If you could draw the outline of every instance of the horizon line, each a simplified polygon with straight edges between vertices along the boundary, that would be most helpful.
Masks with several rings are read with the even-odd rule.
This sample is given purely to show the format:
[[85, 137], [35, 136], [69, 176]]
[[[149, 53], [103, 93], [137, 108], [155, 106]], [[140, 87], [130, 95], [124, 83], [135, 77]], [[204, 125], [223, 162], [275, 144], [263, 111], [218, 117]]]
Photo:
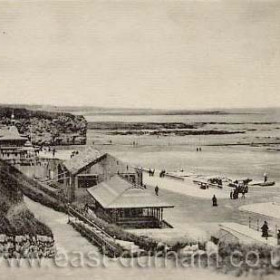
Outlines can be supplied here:
[[178, 108], [158, 108], [154, 107], [154, 108], [149, 107], [143, 108], [145, 107], [117, 107], [109, 106], [87, 105], [61, 105], [33, 103], [0, 103], [0, 107], [18, 106], [22, 106], [22, 107], [26, 106], [33, 107], [31, 106], [38, 107], [44, 107], [63, 108], [72, 107], [76, 109], [90, 108], [95, 109], [105, 109], [110, 110], [108, 109], [117, 110], [115, 109], [124, 110], [143, 110], [164, 111], [206, 111], [213, 111], [230, 110], [261, 109], [280, 109], [280, 106], [259, 106], [253, 107], [247, 106], [241, 107], [237, 106], [229, 107], [225, 106], [221, 107], [200, 107]]

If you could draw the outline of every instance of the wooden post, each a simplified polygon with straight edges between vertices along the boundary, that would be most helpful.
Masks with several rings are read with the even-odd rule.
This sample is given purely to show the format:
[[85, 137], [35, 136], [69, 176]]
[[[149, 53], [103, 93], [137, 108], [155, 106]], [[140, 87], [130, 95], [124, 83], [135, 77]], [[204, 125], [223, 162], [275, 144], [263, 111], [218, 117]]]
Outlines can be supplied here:
[[77, 177], [76, 177], [72, 175], [70, 175], [70, 200], [73, 201], [75, 200], [75, 194], [76, 188], [75, 183], [77, 182], [75, 182]]

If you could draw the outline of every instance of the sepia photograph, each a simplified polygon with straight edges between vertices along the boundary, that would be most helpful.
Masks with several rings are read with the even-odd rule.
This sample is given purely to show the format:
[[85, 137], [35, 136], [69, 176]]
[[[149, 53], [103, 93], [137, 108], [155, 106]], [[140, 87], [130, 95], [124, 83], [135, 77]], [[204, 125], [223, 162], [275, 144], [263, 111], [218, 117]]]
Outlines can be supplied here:
[[25, 280], [95, 279], [136, 280], [186, 280], [277, 280], [280, 275], [280, 0], [0, 0], [0, 279]]

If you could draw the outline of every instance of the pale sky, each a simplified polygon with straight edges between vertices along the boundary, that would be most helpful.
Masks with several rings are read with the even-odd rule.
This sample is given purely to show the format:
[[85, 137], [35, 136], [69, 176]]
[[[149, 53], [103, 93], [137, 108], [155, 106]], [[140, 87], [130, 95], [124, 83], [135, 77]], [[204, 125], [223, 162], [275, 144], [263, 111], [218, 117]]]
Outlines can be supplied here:
[[221, 107], [253, 107], [280, 106], [280, 1], [259, 0], [253, 1], [240, 0], [200, 1], [119, 0], [103, 1], [0, 1], [0, 103], [24, 103], [62, 105], [85, 105], [119, 107], [165, 108], [183, 109]]

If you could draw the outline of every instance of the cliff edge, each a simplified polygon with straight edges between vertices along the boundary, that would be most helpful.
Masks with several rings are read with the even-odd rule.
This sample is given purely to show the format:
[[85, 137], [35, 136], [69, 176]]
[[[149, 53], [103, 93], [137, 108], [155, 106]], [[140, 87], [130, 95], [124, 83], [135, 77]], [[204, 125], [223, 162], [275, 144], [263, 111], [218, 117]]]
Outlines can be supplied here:
[[31, 140], [33, 144], [40, 145], [82, 145], [86, 144], [87, 122], [83, 116], [62, 112], [53, 112], [37, 110], [32, 110], [24, 108], [17, 108], [2, 106], [0, 106], [0, 125], [9, 125], [14, 124], [18, 129], [20, 133], [26, 135]]

